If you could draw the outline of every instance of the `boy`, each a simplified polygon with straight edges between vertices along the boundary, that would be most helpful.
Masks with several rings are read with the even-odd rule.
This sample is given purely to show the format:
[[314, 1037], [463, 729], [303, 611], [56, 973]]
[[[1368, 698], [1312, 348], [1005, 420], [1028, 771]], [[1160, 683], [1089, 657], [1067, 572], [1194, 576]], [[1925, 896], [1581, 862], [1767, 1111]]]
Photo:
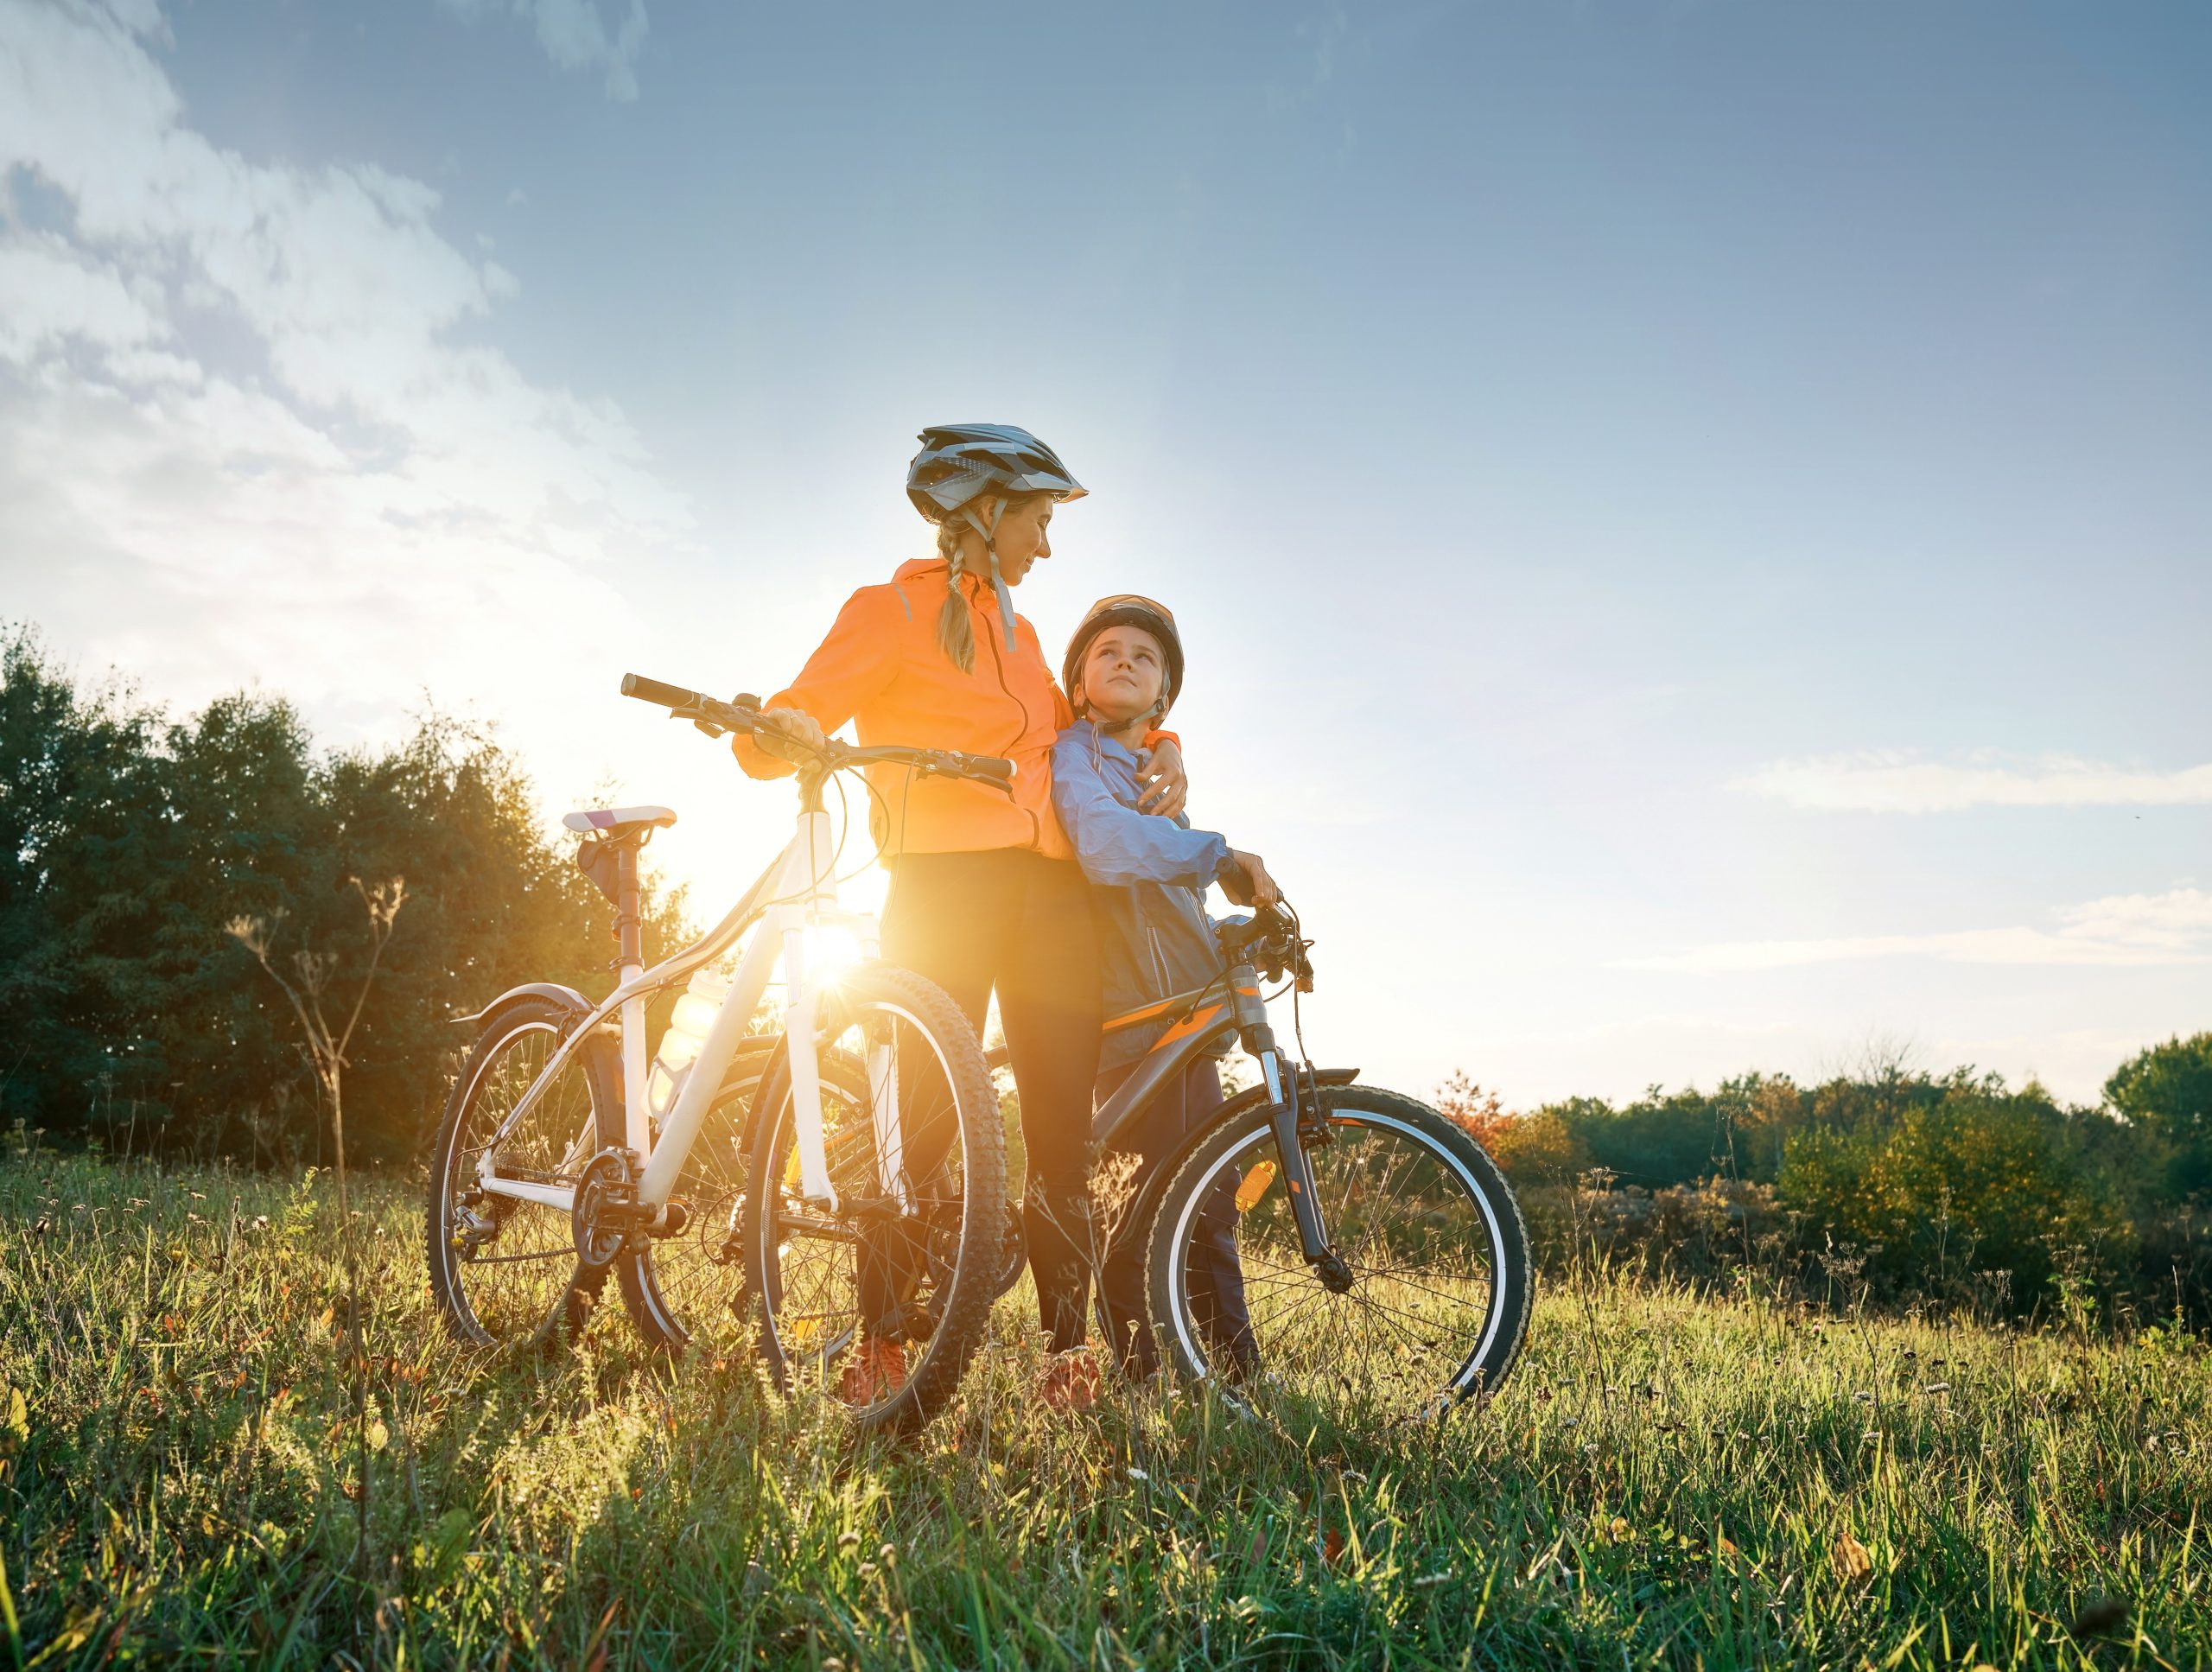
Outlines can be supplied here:
[[[1184, 651], [1171, 613], [1155, 601], [1129, 594], [1099, 601], [1086, 615], [1065, 652], [1062, 683], [1078, 720], [1058, 737], [1052, 757], [1052, 803], [1094, 891], [1109, 1019], [1207, 984], [1220, 974], [1220, 956], [1203, 905], [1205, 887], [1219, 881], [1239, 904], [1274, 905], [1280, 893], [1258, 855], [1233, 849], [1221, 836], [1138, 811], [1143, 739], [1173, 704], [1183, 683]], [[1227, 1190], [1199, 1216], [1192, 1280], [1194, 1295], [1212, 1304], [1202, 1325], [1230, 1361], [1248, 1370], [1257, 1362], [1236, 1252], [1234, 1190]], [[1130, 1237], [1109, 1249], [1101, 1273], [1100, 1305], [1116, 1363], [1131, 1376], [1148, 1376], [1158, 1366], [1157, 1346], [1145, 1324], [1144, 1250]], [[1215, 1062], [1193, 1063], [1179, 1087], [1165, 1088], [1123, 1141], [1140, 1155], [1140, 1170], [1128, 1187], [1136, 1192], [1187, 1131], [1205, 1119], [1224, 1100]], [[1103, 1103], [1168, 1025], [1163, 1020], [1113, 1031], [1103, 1042], [1096, 1097]]]

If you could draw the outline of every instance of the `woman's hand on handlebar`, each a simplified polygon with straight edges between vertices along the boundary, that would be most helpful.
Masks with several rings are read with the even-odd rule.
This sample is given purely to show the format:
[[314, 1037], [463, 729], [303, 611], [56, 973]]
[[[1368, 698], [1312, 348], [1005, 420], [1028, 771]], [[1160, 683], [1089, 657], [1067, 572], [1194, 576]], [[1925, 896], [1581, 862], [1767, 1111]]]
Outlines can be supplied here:
[[761, 709], [753, 740], [766, 753], [798, 765], [808, 765], [818, 760], [827, 747], [828, 740], [819, 723], [804, 710], [788, 708]]
[[1233, 849], [1230, 855], [1230, 863], [1242, 876], [1224, 881], [1224, 890], [1236, 904], [1265, 909], [1278, 906], [1282, 893], [1258, 855]]
[[1187, 798], [1188, 783], [1179, 745], [1171, 739], [1163, 739], [1151, 752], [1139, 775], [1140, 811], [1172, 817], [1182, 812]]

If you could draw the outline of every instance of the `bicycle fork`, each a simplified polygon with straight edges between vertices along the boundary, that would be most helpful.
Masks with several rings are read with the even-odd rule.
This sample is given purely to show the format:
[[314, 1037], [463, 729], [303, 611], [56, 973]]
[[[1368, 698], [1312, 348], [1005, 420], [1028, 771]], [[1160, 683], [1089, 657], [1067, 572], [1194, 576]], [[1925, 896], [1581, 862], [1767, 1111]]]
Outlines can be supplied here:
[[1234, 996], [1243, 1048], [1259, 1062], [1270, 1103], [1270, 1119], [1280, 1165], [1289, 1195], [1304, 1256], [1327, 1290], [1339, 1294], [1349, 1291], [1353, 1281], [1352, 1270], [1332, 1243], [1300, 1132], [1310, 1118], [1318, 1128], [1320, 1116], [1317, 1084], [1296, 1065], [1285, 1063], [1255, 990], [1236, 982]]

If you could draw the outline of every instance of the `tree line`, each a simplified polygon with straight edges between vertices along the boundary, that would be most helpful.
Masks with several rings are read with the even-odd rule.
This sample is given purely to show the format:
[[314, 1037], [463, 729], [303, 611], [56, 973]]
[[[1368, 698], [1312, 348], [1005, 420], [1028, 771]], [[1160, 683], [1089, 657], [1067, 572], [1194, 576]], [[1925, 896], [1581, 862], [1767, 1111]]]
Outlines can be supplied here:
[[[450, 1018], [522, 980], [562, 980], [597, 996], [612, 987], [612, 907], [543, 827], [527, 775], [493, 733], [433, 711], [386, 748], [319, 749], [299, 711], [282, 696], [241, 690], [177, 719], [121, 682], [88, 685], [58, 664], [32, 627], [0, 627], [0, 1123], [17, 1121], [106, 1151], [275, 1164], [324, 1160], [327, 1141], [309, 1054], [290, 1003], [229, 928], [244, 919], [257, 925], [277, 970], [296, 976], [313, 963], [346, 1001], [367, 963], [372, 930], [363, 894], [404, 881], [404, 896], [346, 1059], [348, 1144], [356, 1160], [402, 1162], [423, 1148], [468, 1031]], [[683, 932], [681, 895], [656, 889], [649, 900], [648, 951]]]
[[[58, 664], [29, 626], [0, 626], [0, 1117], [106, 1151], [278, 1165], [327, 1159], [314, 1057], [289, 1002], [252, 953], [260, 945], [279, 973], [315, 969], [349, 1001], [378, 929], [364, 902], [399, 883], [405, 891], [346, 1059], [348, 1144], [356, 1160], [404, 1163], [423, 1153], [469, 1031], [451, 1018], [519, 981], [557, 979], [598, 997], [612, 987], [612, 907], [543, 824], [527, 774], [493, 733], [432, 711], [385, 748], [319, 749], [298, 710], [280, 696], [242, 690], [179, 719], [119, 682], [88, 685]], [[1578, 1097], [1515, 1115], [1460, 1076], [1438, 1098], [1491, 1149], [1514, 1181], [1548, 1258], [1631, 1261], [1708, 1278], [1787, 1268], [1820, 1286], [1896, 1300], [1974, 1299], [2018, 1312], [2092, 1303], [2212, 1319], [2212, 1032], [2149, 1047], [2116, 1069], [2093, 1107], [1963, 1069], [1942, 1076], [1883, 1063], [1812, 1085], [1760, 1074], [1623, 1102]], [[686, 933], [681, 893], [652, 891], [646, 948], [653, 957]]]
[[1442, 1105], [1480, 1139], [1516, 1185], [1539, 1243], [1554, 1263], [1592, 1257], [1734, 1281], [1759, 1271], [1791, 1276], [1830, 1296], [1975, 1306], [2009, 1314], [2126, 1308], [2139, 1318], [2182, 1314], [2197, 1326], [2212, 1320], [2212, 1032], [2149, 1046], [2113, 1070], [2096, 1105], [2069, 1105], [2033, 1080], [2021, 1087], [1965, 1067], [1941, 1075], [1885, 1061], [1805, 1087], [1787, 1076], [1743, 1075], [1709, 1091], [1653, 1090], [1624, 1103], [1580, 1097], [1513, 1115], [1462, 1075], [1441, 1089]]

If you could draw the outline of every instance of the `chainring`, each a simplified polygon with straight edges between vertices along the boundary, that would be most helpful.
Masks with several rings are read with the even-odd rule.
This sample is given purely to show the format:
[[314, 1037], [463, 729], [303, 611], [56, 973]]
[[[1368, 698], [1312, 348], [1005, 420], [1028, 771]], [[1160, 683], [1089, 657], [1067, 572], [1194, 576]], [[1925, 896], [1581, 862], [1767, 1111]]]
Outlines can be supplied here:
[[608, 1266], [620, 1251], [637, 1216], [634, 1179], [627, 1151], [609, 1148], [591, 1158], [578, 1178], [571, 1215], [572, 1237], [580, 1262], [588, 1269], [597, 1270]]

